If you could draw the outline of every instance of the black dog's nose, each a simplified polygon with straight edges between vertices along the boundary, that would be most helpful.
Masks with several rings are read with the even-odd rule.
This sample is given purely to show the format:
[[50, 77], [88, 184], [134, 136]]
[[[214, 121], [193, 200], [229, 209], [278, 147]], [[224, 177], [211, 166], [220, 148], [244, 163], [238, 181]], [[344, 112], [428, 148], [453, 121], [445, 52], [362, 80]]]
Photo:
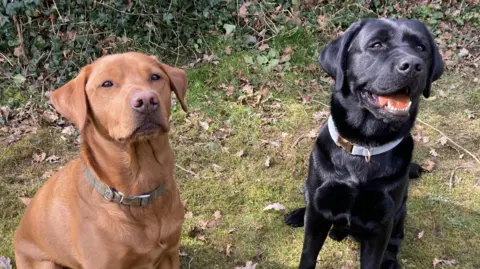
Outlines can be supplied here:
[[416, 57], [407, 57], [402, 59], [399, 63], [396, 68], [397, 68], [398, 72], [402, 74], [407, 75], [414, 73], [418, 73], [422, 72], [425, 68], [423, 61], [420, 58]]
[[159, 103], [157, 95], [154, 92], [150, 91], [146, 91], [144, 92], [138, 92], [133, 95], [130, 102], [132, 109], [141, 113], [148, 113], [154, 111], [159, 108]]

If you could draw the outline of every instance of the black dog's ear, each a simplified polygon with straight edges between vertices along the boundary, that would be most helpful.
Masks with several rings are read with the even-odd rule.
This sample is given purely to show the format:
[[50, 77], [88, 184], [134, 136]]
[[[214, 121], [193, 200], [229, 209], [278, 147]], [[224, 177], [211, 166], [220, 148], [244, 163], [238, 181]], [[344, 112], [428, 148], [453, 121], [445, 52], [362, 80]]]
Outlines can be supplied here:
[[328, 75], [332, 77], [335, 81], [335, 89], [339, 90], [343, 87], [344, 81], [344, 72], [346, 71], [347, 57], [349, 47], [352, 41], [356, 36], [364, 24], [364, 21], [360, 21], [354, 23], [346, 30], [344, 34], [328, 44], [323, 49], [319, 58], [319, 62], [322, 67]]
[[425, 88], [423, 92], [424, 97], [427, 98], [430, 96], [431, 88], [431, 84], [442, 76], [444, 70], [444, 66], [443, 61], [438, 48], [434, 40], [433, 36], [426, 26], [424, 25], [428, 37], [431, 54], [430, 52], [430, 62], [429, 73], [427, 79], [427, 83]]

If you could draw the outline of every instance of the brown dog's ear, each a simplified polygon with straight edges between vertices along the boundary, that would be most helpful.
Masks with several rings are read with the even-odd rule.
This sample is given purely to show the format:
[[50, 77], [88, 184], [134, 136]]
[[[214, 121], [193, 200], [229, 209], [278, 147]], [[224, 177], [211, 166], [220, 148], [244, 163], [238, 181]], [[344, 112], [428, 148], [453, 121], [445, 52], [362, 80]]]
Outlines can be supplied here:
[[185, 98], [187, 87], [187, 75], [185, 71], [181, 69], [170, 66], [159, 62], [155, 56], [151, 55], [149, 56], [154, 59], [159, 64], [162, 69], [167, 75], [169, 78], [171, 88], [180, 102], [182, 108], [186, 113], [188, 110]]
[[50, 96], [50, 100], [57, 111], [66, 118], [75, 124], [79, 130], [82, 130], [85, 124], [87, 117], [87, 102], [85, 88], [91, 69], [90, 65], [83, 68], [75, 79], [72, 80], [60, 88], [52, 92]]

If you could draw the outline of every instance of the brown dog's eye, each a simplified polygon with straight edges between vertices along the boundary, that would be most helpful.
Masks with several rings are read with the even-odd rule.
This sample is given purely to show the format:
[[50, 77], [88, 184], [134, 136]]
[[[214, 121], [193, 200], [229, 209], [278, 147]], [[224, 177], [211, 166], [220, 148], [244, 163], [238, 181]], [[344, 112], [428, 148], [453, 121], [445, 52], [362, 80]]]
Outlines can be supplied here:
[[104, 87], [108, 88], [113, 86], [113, 83], [110, 81], [105, 81], [102, 85], [102, 87]]
[[156, 80], [160, 80], [160, 76], [156, 74], [152, 74], [151, 76], [151, 80], [155, 81]]
[[383, 47], [383, 43], [381, 42], [376, 42], [372, 44], [371, 47], [372, 48], [378, 48], [376, 49], [381, 48]]
[[416, 48], [418, 51], [425, 51], [425, 46], [421, 44], [419, 45], [417, 45]]

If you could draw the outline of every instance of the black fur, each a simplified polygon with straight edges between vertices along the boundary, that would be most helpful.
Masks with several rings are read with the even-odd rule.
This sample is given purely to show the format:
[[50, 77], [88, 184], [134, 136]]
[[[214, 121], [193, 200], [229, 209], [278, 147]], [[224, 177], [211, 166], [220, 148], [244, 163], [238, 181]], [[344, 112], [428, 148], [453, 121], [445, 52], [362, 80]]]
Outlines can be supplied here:
[[[411, 162], [414, 143], [410, 133], [418, 111], [418, 104], [422, 93], [426, 98], [430, 95], [431, 83], [439, 78], [443, 72], [443, 62], [431, 35], [425, 25], [419, 21], [404, 20], [364, 19], [351, 25], [344, 35], [327, 45], [323, 50], [319, 59], [320, 64], [327, 73], [335, 79], [331, 100], [331, 114], [339, 133], [351, 142], [365, 146], [379, 146], [403, 136], [402, 142], [389, 152], [372, 156], [369, 163], [363, 156], [351, 155], [335, 144], [331, 138], [326, 125], [322, 127], [310, 156], [308, 177], [305, 183], [305, 195], [306, 207], [295, 210], [286, 216], [286, 224], [296, 227], [305, 226], [304, 244], [299, 269], [315, 269], [318, 254], [328, 233], [332, 239], [340, 241], [349, 236], [361, 243], [361, 269], [398, 269], [397, 255], [403, 236], [409, 178], [419, 178], [420, 166]], [[395, 115], [368, 102], [362, 91], [366, 91], [378, 95], [386, 95], [408, 88], [412, 104], [407, 115]], [[403, 63], [415, 69], [411, 69], [399, 68]], [[380, 46], [372, 45], [380, 41]]]

